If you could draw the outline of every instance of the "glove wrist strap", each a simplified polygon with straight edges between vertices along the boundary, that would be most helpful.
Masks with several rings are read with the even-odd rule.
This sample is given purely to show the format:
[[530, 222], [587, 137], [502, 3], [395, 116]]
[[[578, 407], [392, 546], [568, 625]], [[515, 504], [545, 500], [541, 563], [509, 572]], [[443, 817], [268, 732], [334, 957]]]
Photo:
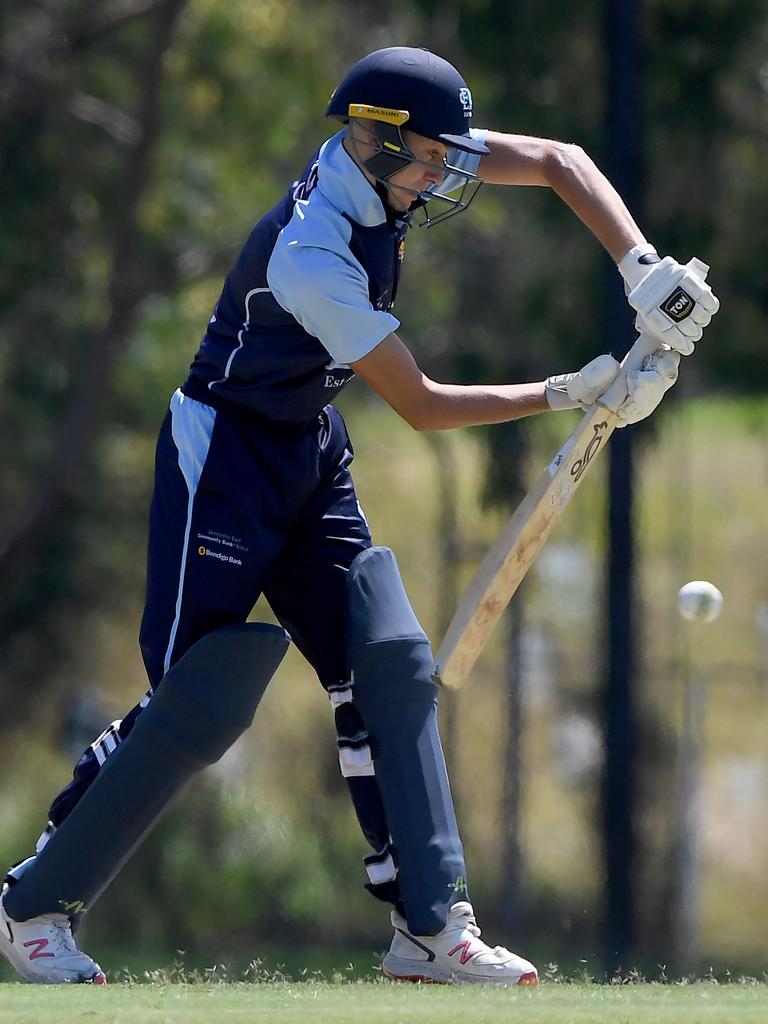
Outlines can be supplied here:
[[554, 411], [571, 410], [579, 407], [579, 403], [570, 397], [567, 390], [568, 384], [574, 378], [574, 373], [567, 373], [548, 377], [545, 382], [545, 395], [550, 409]]
[[617, 265], [619, 271], [631, 291], [638, 285], [649, 272], [649, 265], [661, 261], [654, 246], [649, 243], [642, 243], [629, 250], [622, 258]]

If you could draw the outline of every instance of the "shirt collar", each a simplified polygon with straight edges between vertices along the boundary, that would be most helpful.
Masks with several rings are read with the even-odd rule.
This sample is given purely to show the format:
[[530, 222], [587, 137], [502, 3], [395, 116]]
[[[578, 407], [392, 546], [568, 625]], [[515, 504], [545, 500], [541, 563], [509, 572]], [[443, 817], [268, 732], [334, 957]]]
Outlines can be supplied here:
[[318, 172], [318, 188], [333, 206], [364, 227], [374, 227], [386, 222], [387, 218], [383, 204], [375, 189], [343, 146], [344, 129], [324, 143], [320, 150]]

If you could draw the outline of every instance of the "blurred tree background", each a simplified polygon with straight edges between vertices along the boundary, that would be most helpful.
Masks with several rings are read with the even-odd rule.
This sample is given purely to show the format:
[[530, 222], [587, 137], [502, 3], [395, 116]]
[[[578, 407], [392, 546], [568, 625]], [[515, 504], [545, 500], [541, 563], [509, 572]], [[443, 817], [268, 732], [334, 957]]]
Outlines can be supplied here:
[[[474, 91], [477, 125], [577, 142], [601, 162], [606, 101], [605, 3], [556, 0], [394, 0], [389, 5], [291, 0], [45, 0], [35, 5], [7, 0], [0, 12], [0, 479], [0, 634], [1, 854], [8, 863], [26, 853], [78, 751], [146, 688], [135, 638], [142, 603], [145, 532], [155, 435], [171, 392], [182, 380], [230, 263], [255, 219], [279, 198], [332, 127], [322, 118], [328, 95], [349, 65], [370, 49], [399, 43], [428, 46], [461, 66]], [[768, 292], [762, 249], [768, 194], [768, 11], [762, 0], [647, 0], [642, 9], [646, 233], [664, 253], [706, 258], [724, 308], [662, 411], [637, 430], [640, 598], [635, 901], [639, 917], [626, 967], [672, 963], [675, 969], [765, 970], [765, 859], [768, 854], [768, 663], [764, 331]], [[605, 745], [597, 712], [601, 665], [605, 490], [602, 466], [557, 530], [466, 690], [443, 698], [444, 728], [476, 905], [487, 932], [541, 961], [603, 970], [600, 773]], [[388, 944], [387, 920], [361, 889], [363, 847], [339, 777], [326, 698], [297, 655], [283, 666], [248, 736], [182, 801], [115, 884], [85, 927], [89, 941], [143, 967], [183, 946], [200, 961], [269, 954], [312, 965], [379, 948]], [[458, 381], [535, 379], [576, 366], [600, 351], [601, 248], [556, 198], [540, 189], [485, 189], [467, 215], [430, 233], [412, 231], [398, 310], [405, 337], [431, 376]], [[395, 548], [417, 610], [435, 641], [487, 543], [571, 425], [568, 417], [431, 437], [414, 434], [358, 384], [340, 401], [357, 445], [356, 480], [377, 541]], [[691, 576], [710, 577], [726, 591], [726, 610], [717, 624], [696, 633], [675, 623], [674, 593]], [[620, 355], [630, 340], [621, 330], [612, 343]], [[367, 970], [375, 958], [364, 952], [355, 966]]]

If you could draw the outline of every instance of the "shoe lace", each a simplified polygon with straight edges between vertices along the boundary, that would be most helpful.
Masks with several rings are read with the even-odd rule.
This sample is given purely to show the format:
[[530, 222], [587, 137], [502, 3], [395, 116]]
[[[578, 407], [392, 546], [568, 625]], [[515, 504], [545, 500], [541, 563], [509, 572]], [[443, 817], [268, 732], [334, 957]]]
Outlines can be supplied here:
[[500, 957], [508, 960], [513, 958], [514, 954], [505, 947], [497, 945], [494, 949], [494, 954]]
[[[479, 938], [481, 935], [481, 930], [476, 921], [475, 914], [467, 915], [465, 927], [474, 937]], [[498, 945], [493, 948], [493, 952], [496, 956], [507, 959], [509, 959], [514, 955], [505, 947]]]
[[465, 927], [474, 937], [479, 938], [481, 935], [481, 930], [476, 921], [474, 914], [467, 916]]
[[65, 952], [69, 954], [75, 954], [79, 953], [75, 945], [71, 929], [71, 924], [68, 918], [62, 915], [44, 915], [43, 919], [51, 929], [52, 936], [51, 941], [54, 951], [59, 952]]

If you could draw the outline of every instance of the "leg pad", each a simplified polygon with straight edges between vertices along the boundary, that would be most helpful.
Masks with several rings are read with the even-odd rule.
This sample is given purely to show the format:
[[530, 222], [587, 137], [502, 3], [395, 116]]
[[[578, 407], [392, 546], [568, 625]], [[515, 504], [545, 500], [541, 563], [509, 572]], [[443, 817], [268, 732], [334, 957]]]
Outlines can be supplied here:
[[126, 740], [114, 751], [80, 801], [5, 898], [6, 912], [19, 922], [49, 912], [81, 913], [92, 905], [168, 807], [185, 783], [202, 769], [218, 760], [250, 725], [259, 702], [290, 641], [284, 630], [268, 624], [241, 624], [217, 630], [200, 640], [170, 669]]
[[433, 661], [430, 645], [408, 601], [393, 553], [387, 548], [370, 548], [353, 561], [348, 578], [348, 647], [353, 676], [354, 702], [369, 733], [375, 771], [399, 868], [398, 879], [409, 927], [415, 934], [433, 934], [443, 929], [449, 908], [456, 900], [467, 897], [463, 889], [457, 893], [457, 885], [464, 886], [465, 866], [437, 724], [437, 687], [431, 677]]

